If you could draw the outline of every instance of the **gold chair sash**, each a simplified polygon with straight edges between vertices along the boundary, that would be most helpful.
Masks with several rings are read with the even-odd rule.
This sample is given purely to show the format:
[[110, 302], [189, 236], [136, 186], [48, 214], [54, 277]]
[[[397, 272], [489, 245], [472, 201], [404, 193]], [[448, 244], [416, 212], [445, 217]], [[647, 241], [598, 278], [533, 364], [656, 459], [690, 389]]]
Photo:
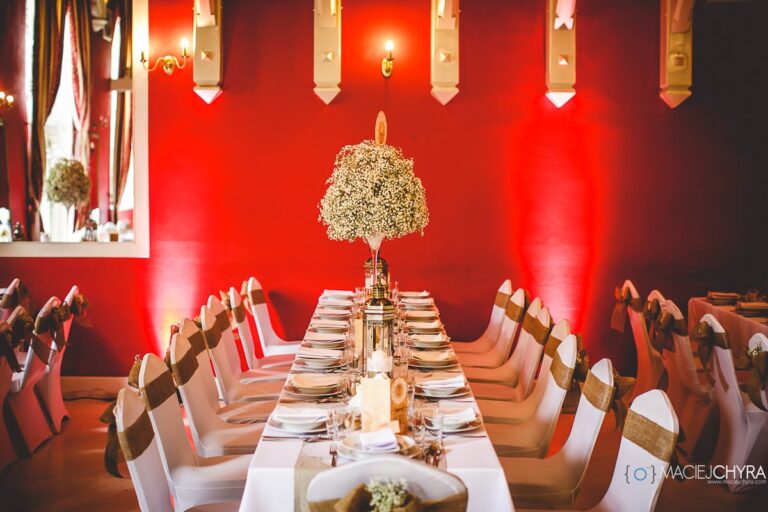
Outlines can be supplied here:
[[511, 320], [515, 322], [519, 323], [525, 312], [525, 308], [520, 306], [510, 299], [506, 304], [505, 311], [506, 316]]
[[145, 386], [139, 389], [142, 396], [148, 409], [151, 410], [163, 404], [167, 399], [176, 394], [176, 390], [173, 379], [170, 371], [164, 371], [155, 379], [146, 384]]
[[510, 297], [510, 295], [500, 291], [497, 291], [497, 293], [495, 299], [494, 305], [501, 308], [506, 308], [508, 302]]
[[225, 309], [215, 316], [215, 324], [219, 331], [223, 332], [231, 327], [230, 319]]
[[684, 336], [688, 335], [687, 325], [684, 319], [676, 319], [670, 312], [662, 312], [655, 318], [650, 335], [652, 346], [660, 353], [664, 350], [675, 352], [675, 346], [672, 334], [676, 334], [680, 336]]
[[47, 366], [51, 364], [52, 358], [56, 351], [51, 347], [41, 340], [37, 335], [33, 334], [31, 342], [31, 347], [36, 356]]
[[639, 298], [633, 298], [629, 289], [616, 287], [614, 294], [616, 301], [611, 318], [611, 328], [619, 332], [624, 332], [627, 316], [627, 309], [630, 308], [638, 312], [643, 312], [643, 301]]
[[[365, 488], [365, 484], [359, 484], [344, 497], [337, 499], [309, 502], [309, 508], [311, 512], [361, 512], [370, 510], [371, 495]], [[439, 500], [421, 500], [409, 493], [405, 504], [400, 507], [393, 508], [391, 512], [466, 512], [468, 495], [465, 491]]]
[[118, 440], [126, 461], [134, 460], [142, 455], [151, 443], [154, 437], [154, 433], [148, 413], [145, 409], [133, 424], [129, 426], [122, 432], [118, 431], [117, 434]]
[[206, 339], [205, 335], [203, 331], [198, 329], [193, 334], [188, 337], [189, 342], [195, 355], [196, 356], [206, 350]]
[[668, 462], [673, 455], [678, 436], [677, 433], [667, 430], [651, 420], [632, 410], [629, 409], [623, 431], [622, 436], [640, 447], [662, 461]]
[[63, 323], [71, 317], [69, 306], [63, 302], [60, 306], [53, 307], [47, 310], [43, 310], [37, 317], [35, 321], [35, 332], [39, 334], [50, 332], [52, 337], [58, 348], [66, 344], [66, 338], [64, 334]]
[[589, 370], [582, 389], [582, 395], [596, 408], [604, 412], [608, 412], [611, 408], [613, 401], [614, 393], [616, 388], [603, 382]]
[[555, 382], [561, 389], [567, 390], [570, 388], [573, 376], [574, 369], [567, 366], [561, 359], [558, 352], [555, 352], [552, 363], [550, 367], [550, 371]]
[[655, 299], [646, 300], [643, 309], [643, 315], [646, 321], [647, 326], [650, 327], [654, 324], [656, 320], [661, 313], [661, 305], [658, 299], [654, 298]]
[[171, 363], [170, 368], [177, 386], [180, 386], [186, 384], [196, 371], [199, 365], [193, 349], [189, 349], [176, 364]]
[[541, 345], [545, 345], [548, 339], [552, 327], [550, 323], [546, 325], [542, 324], [539, 319], [526, 313], [522, 326], [525, 331], [532, 335], [533, 338]]
[[762, 351], [751, 358], [750, 362], [751, 372], [749, 380], [747, 384], [747, 393], [755, 406], [763, 410], [768, 410], [763, 402], [762, 395], [762, 391], [768, 387], [768, 352]]
[[216, 322], [212, 327], [203, 331], [205, 337], [206, 343], [208, 348], [212, 350], [216, 348], [221, 338], [221, 332], [218, 328]]
[[713, 330], [709, 323], [702, 321], [695, 325], [690, 334], [690, 338], [698, 343], [698, 355], [703, 367], [706, 369], [711, 357], [713, 347], [719, 347], [723, 349], [730, 350], [730, 345], [726, 332], [718, 333]]
[[84, 295], [78, 293], [73, 296], [72, 302], [69, 306], [72, 313], [76, 318], [84, 318], [87, 314], [87, 309], [89, 308], [90, 304], [88, 300]]
[[551, 331], [548, 338], [544, 348], [544, 353], [550, 357], [554, 359], [554, 355], [559, 347], [563, 340], [554, 335]]
[[239, 305], [232, 309], [232, 313], [235, 320], [238, 324], [243, 322], [246, 317], [246, 309], [244, 303], [241, 302]]
[[22, 310], [16, 317], [11, 325], [11, 329], [15, 340], [21, 344], [20, 349], [23, 352], [28, 352], [35, 323], [30, 314], [26, 310]]
[[21, 372], [22, 369], [17, 359], [14, 349], [19, 345], [20, 341], [15, 337], [11, 326], [3, 322], [4, 323], [0, 323], [0, 357], [4, 357], [12, 371], [15, 373]]
[[263, 290], [259, 288], [260, 289], [255, 289], [250, 291], [248, 295], [252, 305], [257, 305], [266, 303], [265, 296]]
[[0, 309], [11, 309], [23, 304], [24, 299], [28, 297], [29, 293], [27, 286], [21, 281], [19, 281], [18, 285], [10, 294], [7, 290], [0, 299]]

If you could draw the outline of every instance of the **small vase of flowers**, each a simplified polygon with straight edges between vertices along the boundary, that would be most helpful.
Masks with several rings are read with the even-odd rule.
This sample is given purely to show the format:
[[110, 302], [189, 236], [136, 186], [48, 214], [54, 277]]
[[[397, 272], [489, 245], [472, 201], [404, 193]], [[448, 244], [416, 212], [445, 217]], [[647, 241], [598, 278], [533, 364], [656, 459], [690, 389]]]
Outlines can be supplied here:
[[[52, 202], [62, 205], [67, 213], [66, 242], [74, 231], [75, 213], [78, 206], [86, 202], [89, 196], [91, 187], [90, 178], [86, 173], [82, 163], [76, 160], [63, 158], [56, 161], [49, 170], [45, 182], [47, 198]], [[54, 241], [58, 241], [58, 237], [54, 237]]]

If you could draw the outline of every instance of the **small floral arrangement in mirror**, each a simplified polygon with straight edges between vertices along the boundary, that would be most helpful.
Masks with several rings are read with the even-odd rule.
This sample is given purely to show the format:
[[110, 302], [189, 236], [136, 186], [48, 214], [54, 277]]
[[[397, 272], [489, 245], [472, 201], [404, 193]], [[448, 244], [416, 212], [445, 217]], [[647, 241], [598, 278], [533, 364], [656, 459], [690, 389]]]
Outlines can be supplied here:
[[366, 490], [371, 494], [371, 501], [369, 502], [372, 512], [389, 512], [398, 507], [402, 507], [405, 503], [408, 497], [407, 486], [407, 481], [405, 478], [395, 479], [390, 479], [372, 478], [365, 486]]
[[55, 162], [48, 172], [45, 183], [47, 196], [50, 201], [61, 203], [68, 208], [72, 206], [77, 206], [83, 203], [88, 199], [91, 185], [90, 179], [86, 173], [81, 162], [71, 159], [62, 158]]

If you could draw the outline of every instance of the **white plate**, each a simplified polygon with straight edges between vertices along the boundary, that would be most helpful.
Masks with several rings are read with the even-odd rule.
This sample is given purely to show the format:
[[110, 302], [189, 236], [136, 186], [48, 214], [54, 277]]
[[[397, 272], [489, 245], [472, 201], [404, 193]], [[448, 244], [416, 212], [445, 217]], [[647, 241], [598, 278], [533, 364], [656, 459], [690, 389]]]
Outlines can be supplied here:
[[339, 453], [343, 456], [355, 460], [387, 454], [400, 454], [409, 457], [417, 456], [418, 450], [413, 439], [409, 437], [400, 435], [396, 435], [400, 449], [393, 451], [369, 451], [363, 450], [360, 446], [359, 439], [360, 431], [356, 431], [345, 438], [339, 446]]
[[276, 418], [270, 417], [266, 424], [272, 427], [286, 432], [302, 434], [318, 434], [326, 431], [325, 420], [317, 422], [309, 422], [305, 423], [299, 422], [285, 422], [277, 420]]
[[457, 398], [469, 395], [470, 391], [470, 387], [465, 385], [458, 388], [450, 389], [441, 389], [437, 388], [433, 389], [426, 389], [416, 386], [415, 394], [420, 397], [429, 398]]
[[335, 360], [333, 359], [311, 359], [305, 360], [297, 357], [294, 362], [298, 367], [314, 370], [326, 370], [340, 368], [343, 366], [340, 359]]

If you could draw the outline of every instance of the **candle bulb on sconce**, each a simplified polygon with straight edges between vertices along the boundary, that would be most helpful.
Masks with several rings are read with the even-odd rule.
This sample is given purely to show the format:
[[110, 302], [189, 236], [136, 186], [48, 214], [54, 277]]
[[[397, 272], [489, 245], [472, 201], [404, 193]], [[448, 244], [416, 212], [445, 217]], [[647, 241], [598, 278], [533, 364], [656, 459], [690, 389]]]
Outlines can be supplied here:
[[388, 78], [392, 75], [394, 63], [393, 62], [393, 54], [394, 44], [392, 40], [387, 40], [385, 44], [385, 48], [387, 55], [382, 59], [381, 66], [382, 75], [386, 78]]
[[188, 50], [189, 44], [187, 38], [182, 38], [181, 43], [182, 50], [181, 55], [181, 63], [175, 56], [169, 55], [158, 57], [153, 66], [148, 67], [148, 59], [144, 50], [140, 51], [140, 61], [143, 67], [149, 72], [151, 72], [158, 68], [158, 66], [162, 66], [163, 71], [170, 76], [176, 68], [183, 69], [189, 56]]
[[4, 91], [0, 91], [0, 108], [9, 108], [13, 106], [14, 102], [14, 96], [12, 95], [7, 95]]

